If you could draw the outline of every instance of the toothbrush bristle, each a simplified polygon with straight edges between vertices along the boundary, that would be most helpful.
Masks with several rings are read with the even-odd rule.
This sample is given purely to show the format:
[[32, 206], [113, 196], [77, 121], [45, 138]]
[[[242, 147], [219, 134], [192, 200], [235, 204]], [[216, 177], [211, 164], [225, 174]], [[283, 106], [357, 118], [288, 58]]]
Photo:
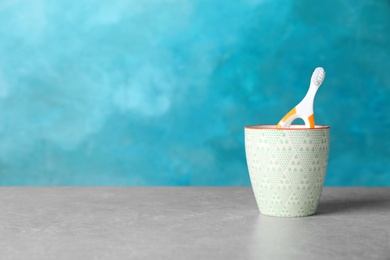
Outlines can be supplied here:
[[325, 77], [325, 72], [323, 68], [321, 67], [317, 67], [314, 71], [312, 77], [312, 82], [316, 85], [318, 86], [321, 85]]

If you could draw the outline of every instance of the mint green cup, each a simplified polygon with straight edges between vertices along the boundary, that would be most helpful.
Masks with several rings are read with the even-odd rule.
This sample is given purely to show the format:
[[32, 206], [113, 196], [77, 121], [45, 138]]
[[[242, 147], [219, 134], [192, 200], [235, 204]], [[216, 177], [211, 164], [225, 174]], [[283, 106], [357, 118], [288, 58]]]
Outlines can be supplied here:
[[253, 190], [260, 213], [270, 216], [285, 217], [303, 217], [315, 214], [319, 202], [325, 179], [329, 150], [329, 126], [316, 125], [313, 129], [306, 128], [302, 125], [292, 125], [291, 128], [277, 129], [275, 125], [256, 125], [254, 126], [245, 126], [245, 147], [248, 169]]

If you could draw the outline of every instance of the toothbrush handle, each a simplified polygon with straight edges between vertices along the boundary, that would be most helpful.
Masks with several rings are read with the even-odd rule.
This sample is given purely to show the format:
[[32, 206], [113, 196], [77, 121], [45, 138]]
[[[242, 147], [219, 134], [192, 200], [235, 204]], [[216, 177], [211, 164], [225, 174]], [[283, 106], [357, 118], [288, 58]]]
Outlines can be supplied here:
[[294, 118], [296, 114], [296, 107], [295, 107], [289, 111], [279, 122], [276, 127], [279, 128], [283, 128], [286, 122], [289, 121], [290, 118], [291, 122], [297, 118]]
[[300, 118], [305, 122], [305, 127], [308, 128], [313, 128], [315, 127], [314, 114], [312, 114], [309, 116], [303, 116], [298, 113], [297, 114], [296, 107], [295, 107], [287, 113], [279, 122], [276, 126], [276, 128], [290, 128], [291, 125], [294, 120]]
[[303, 119], [305, 122], [305, 126], [309, 125], [310, 128], [315, 128], [314, 114], [311, 115], [305, 119]]

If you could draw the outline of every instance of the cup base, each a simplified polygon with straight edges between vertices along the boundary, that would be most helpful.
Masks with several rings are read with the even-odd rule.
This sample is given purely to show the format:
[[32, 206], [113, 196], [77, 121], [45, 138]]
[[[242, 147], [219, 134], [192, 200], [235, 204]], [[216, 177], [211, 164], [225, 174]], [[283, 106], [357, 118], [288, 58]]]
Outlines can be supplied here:
[[280, 214], [274, 214], [264, 213], [260, 211], [260, 214], [268, 217], [272, 217], [285, 218], [294, 218], [307, 217], [315, 215], [316, 212], [312, 212], [305, 214], [296, 215]]

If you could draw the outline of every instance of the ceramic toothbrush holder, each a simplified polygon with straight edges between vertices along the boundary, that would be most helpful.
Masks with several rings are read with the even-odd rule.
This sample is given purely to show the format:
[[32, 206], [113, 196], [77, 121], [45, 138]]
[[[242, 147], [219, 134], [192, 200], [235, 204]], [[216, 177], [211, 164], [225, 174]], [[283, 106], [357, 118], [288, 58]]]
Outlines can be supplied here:
[[301, 217], [313, 215], [317, 208], [323, 187], [327, 168], [329, 149], [329, 126], [316, 125], [313, 129], [306, 128], [302, 125], [292, 125], [291, 128], [277, 129], [275, 125], [257, 125], [245, 127], [245, 146], [248, 169], [253, 190], [260, 213], [271, 216], [284, 217]]

